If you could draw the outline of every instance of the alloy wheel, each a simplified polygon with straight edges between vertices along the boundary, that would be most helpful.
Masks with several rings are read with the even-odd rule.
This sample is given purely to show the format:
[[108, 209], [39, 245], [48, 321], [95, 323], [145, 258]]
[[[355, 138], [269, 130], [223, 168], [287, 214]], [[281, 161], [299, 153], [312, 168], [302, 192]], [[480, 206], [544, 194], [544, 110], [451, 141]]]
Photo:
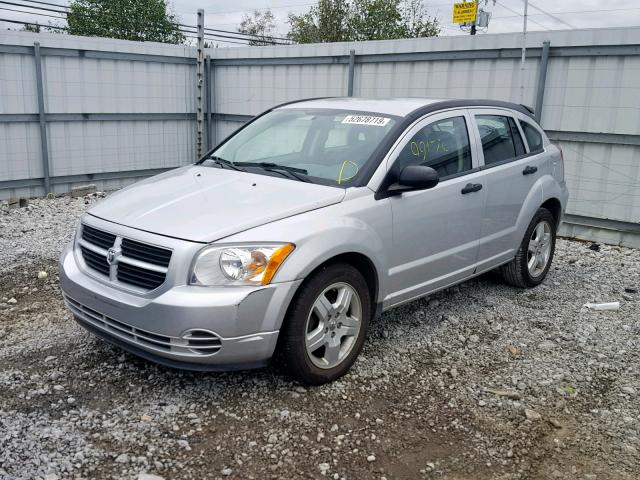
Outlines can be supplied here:
[[533, 231], [528, 245], [527, 258], [527, 265], [529, 273], [532, 277], [537, 277], [541, 275], [547, 266], [551, 254], [552, 238], [552, 229], [550, 224], [545, 219], [537, 224]]
[[361, 328], [362, 316], [362, 305], [360, 297], [355, 289], [350, 284], [339, 282], [331, 285], [322, 291], [313, 304], [307, 319], [305, 331], [305, 345], [308, 356], [314, 365], [323, 369], [329, 369], [338, 365], [347, 357], [354, 347]]

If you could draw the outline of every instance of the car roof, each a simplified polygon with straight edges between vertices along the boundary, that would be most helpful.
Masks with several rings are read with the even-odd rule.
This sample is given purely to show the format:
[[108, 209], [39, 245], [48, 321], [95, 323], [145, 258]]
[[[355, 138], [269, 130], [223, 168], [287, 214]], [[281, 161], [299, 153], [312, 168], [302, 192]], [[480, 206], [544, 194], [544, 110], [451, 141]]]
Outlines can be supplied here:
[[419, 108], [441, 101], [440, 99], [414, 98], [389, 98], [379, 99], [359, 97], [336, 97], [334, 98], [323, 98], [303, 100], [286, 104], [281, 108], [309, 108], [332, 109], [339, 109], [369, 112], [374, 112], [396, 116], [404, 116]]
[[464, 99], [454, 100], [450, 99], [416, 98], [411, 97], [403, 98], [377, 98], [355, 97], [332, 97], [330, 98], [322, 98], [308, 99], [291, 102], [275, 107], [279, 109], [287, 109], [308, 108], [327, 109], [350, 110], [366, 112], [374, 112], [388, 115], [404, 117], [420, 110], [432, 112], [442, 109], [486, 106], [487, 107], [509, 108], [531, 116], [533, 110], [522, 105], [503, 101], [484, 99]]

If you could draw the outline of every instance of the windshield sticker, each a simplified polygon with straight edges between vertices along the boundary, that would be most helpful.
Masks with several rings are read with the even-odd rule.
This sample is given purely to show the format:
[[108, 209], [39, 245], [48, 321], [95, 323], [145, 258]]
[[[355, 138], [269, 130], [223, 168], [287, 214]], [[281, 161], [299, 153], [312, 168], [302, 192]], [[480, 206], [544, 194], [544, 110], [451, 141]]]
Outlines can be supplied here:
[[368, 125], [384, 127], [389, 123], [390, 119], [391, 118], [374, 116], [358, 115], [348, 115], [343, 119], [342, 124], [351, 124]]

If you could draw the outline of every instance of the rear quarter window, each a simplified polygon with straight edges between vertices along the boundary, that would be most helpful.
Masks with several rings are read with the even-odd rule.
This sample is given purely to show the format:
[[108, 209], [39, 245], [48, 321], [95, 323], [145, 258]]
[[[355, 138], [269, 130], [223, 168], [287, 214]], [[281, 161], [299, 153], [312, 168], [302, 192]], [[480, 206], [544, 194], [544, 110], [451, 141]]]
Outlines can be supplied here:
[[530, 153], [538, 152], [543, 150], [543, 139], [541, 134], [537, 128], [525, 121], [520, 121], [521, 126], [528, 143], [529, 147]]
[[483, 149], [485, 165], [489, 165], [512, 160], [525, 153], [522, 139], [513, 118], [508, 116], [496, 115], [476, 115], [476, 119], [481, 139]]

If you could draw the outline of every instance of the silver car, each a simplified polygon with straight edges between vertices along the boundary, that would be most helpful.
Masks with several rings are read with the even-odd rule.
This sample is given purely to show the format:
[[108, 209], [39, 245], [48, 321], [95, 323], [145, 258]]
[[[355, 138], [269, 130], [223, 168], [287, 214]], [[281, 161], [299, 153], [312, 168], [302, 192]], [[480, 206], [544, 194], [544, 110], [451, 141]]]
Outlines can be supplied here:
[[299, 101], [282, 105], [263, 113], [223, 141], [196, 164], [166, 172], [114, 193], [84, 214], [75, 239], [60, 259], [60, 281], [66, 304], [78, 322], [89, 331], [137, 355], [173, 367], [197, 370], [224, 370], [260, 367], [276, 356], [298, 380], [320, 385], [346, 373], [363, 347], [369, 321], [381, 312], [499, 267], [507, 282], [518, 287], [534, 287], [543, 281], [552, 263], [557, 229], [568, 199], [561, 151], [553, 145], [525, 106], [486, 100], [370, 99], [332, 98]]

